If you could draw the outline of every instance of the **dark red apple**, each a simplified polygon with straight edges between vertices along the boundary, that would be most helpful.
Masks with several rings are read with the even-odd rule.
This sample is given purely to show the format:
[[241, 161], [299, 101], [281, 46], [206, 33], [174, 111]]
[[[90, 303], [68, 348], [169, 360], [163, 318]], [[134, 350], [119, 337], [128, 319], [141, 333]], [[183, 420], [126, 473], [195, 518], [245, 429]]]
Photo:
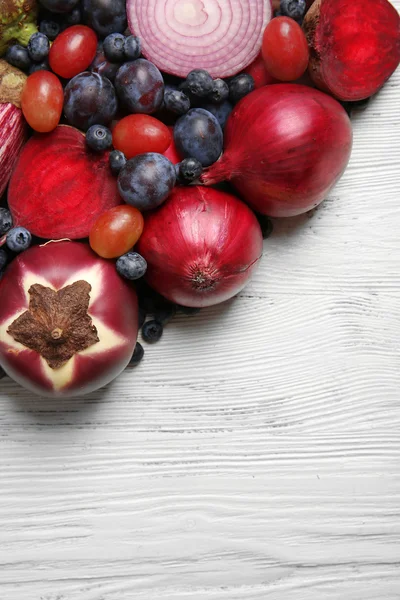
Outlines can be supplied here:
[[33, 234], [44, 239], [55, 239], [64, 238], [77, 239], [87, 237], [92, 226], [100, 214], [122, 202], [118, 192], [116, 177], [112, 175], [109, 165], [109, 152], [96, 153], [87, 148], [84, 134], [73, 127], [61, 125], [48, 134], [35, 134], [23, 148], [11, 178], [8, 193], [8, 203], [16, 225], [25, 227]]
[[394, 6], [387, 0], [315, 0], [305, 17], [303, 25], [310, 48], [309, 73], [316, 86], [343, 101], [356, 101], [365, 99], [376, 93], [396, 69], [400, 61], [400, 18]]
[[128, 365], [136, 343], [138, 328], [138, 311], [136, 294], [132, 286], [118, 275], [114, 263], [97, 257], [87, 244], [65, 241], [58, 241], [30, 248], [12, 261], [0, 283], [0, 365], [14, 380], [34, 393], [50, 397], [83, 395], [104, 386], [114, 379]]

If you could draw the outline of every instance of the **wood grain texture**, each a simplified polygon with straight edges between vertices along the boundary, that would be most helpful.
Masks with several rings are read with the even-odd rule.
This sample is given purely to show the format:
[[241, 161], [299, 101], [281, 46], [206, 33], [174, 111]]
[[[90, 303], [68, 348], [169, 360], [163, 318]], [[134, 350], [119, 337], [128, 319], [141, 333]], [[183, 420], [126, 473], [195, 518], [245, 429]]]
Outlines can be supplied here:
[[314, 214], [277, 223], [272, 237], [265, 244], [265, 257], [253, 281], [237, 299], [193, 317], [180, 317], [168, 326], [160, 344], [146, 347], [145, 361], [102, 391], [85, 399], [58, 401], [34, 399], [8, 380], [0, 381], [0, 600], [400, 600], [400, 241], [400, 116], [400, 75], [398, 71], [364, 113], [354, 118], [354, 149], [349, 169], [326, 201]]

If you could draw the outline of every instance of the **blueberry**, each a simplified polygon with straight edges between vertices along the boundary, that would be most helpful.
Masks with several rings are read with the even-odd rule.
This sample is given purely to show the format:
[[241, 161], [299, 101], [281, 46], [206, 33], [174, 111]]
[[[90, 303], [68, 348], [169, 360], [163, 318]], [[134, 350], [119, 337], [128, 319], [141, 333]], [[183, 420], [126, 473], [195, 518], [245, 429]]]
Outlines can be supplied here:
[[179, 179], [185, 182], [189, 183], [194, 181], [199, 178], [203, 170], [202, 165], [197, 159], [189, 157], [183, 160], [179, 165]]
[[141, 53], [141, 43], [139, 37], [132, 35], [130, 35], [125, 38], [124, 45], [124, 50], [125, 60], [130, 61], [136, 60], [140, 57]]
[[211, 165], [218, 159], [222, 152], [223, 146], [223, 135], [221, 127], [215, 116], [208, 111], [200, 108], [190, 109], [187, 114], [179, 118], [174, 128], [174, 140], [179, 153], [185, 157], [190, 157], [195, 158], [205, 167]]
[[46, 19], [41, 21], [39, 27], [39, 31], [45, 35], [46, 35], [49, 40], [53, 41], [57, 36], [60, 32], [60, 24], [57, 22], [53, 20], [48, 20]]
[[229, 95], [231, 102], [236, 103], [252, 91], [254, 90], [254, 80], [252, 76], [246, 73], [242, 73], [232, 78], [229, 83]]
[[116, 263], [116, 269], [119, 274], [127, 279], [131, 280], [135, 280], [141, 278], [146, 273], [147, 267], [147, 262], [141, 255], [136, 252], [129, 252], [119, 257]]
[[21, 252], [25, 250], [30, 246], [31, 242], [31, 235], [29, 231], [23, 227], [16, 227], [7, 232], [6, 243], [7, 247], [12, 251], [17, 253]]
[[79, 0], [40, 0], [41, 5], [53, 13], [58, 13], [62, 14], [71, 12], [71, 10], [75, 7]]
[[127, 161], [126, 165], [122, 168], [118, 176], [118, 189], [124, 201], [140, 210], [147, 210], [156, 208], [165, 200], [172, 190], [175, 184], [176, 180], [174, 165], [163, 155], [155, 153], [143, 153]]
[[0, 248], [0, 271], [3, 269], [7, 262], [8, 258], [7, 254], [3, 248]]
[[263, 239], [266, 239], [272, 234], [273, 230], [273, 223], [270, 218], [265, 215], [257, 213], [256, 212], [256, 216], [261, 228]]
[[7, 376], [7, 375], [3, 368], [1, 366], [0, 369], [0, 379], [1, 379]]
[[139, 305], [138, 314], [138, 328], [141, 329], [146, 319], [146, 317], [147, 315], [145, 310], [140, 306]]
[[202, 69], [195, 69], [188, 74], [184, 83], [184, 88], [188, 89], [189, 92], [195, 96], [202, 98], [206, 97], [212, 92], [213, 86], [213, 80], [210, 74], [206, 70]]
[[183, 115], [189, 111], [191, 105], [190, 100], [186, 94], [182, 91], [169, 88], [166, 88], [164, 95], [164, 105], [167, 110], [171, 112], [179, 115]]
[[77, 5], [70, 13], [66, 15], [66, 17], [64, 21], [66, 26], [71, 26], [79, 24], [82, 22], [82, 15], [81, 10]]
[[222, 103], [217, 105], [216, 104], [208, 103], [203, 105], [204, 109], [212, 113], [217, 119], [222, 129], [224, 129], [228, 118], [233, 109], [233, 105], [228, 101]]
[[110, 130], [106, 127], [102, 125], [93, 125], [86, 131], [86, 142], [89, 147], [93, 150], [100, 152], [107, 150], [112, 144], [112, 135]]
[[110, 153], [109, 158], [109, 162], [111, 170], [114, 175], [118, 175], [118, 174], [124, 165], [126, 164], [127, 160], [123, 152], [122, 152], [118, 150], [114, 150]]
[[12, 227], [13, 225], [12, 215], [8, 209], [1, 207], [0, 208], [0, 237], [7, 233]]
[[154, 313], [154, 317], [156, 321], [161, 323], [164, 325], [170, 321], [175, 315], [177, 311], [176, 305], [171, 303], [166, 304], [162, 307], [158, 308]]
[[102, 76], [97, 73], [83, 72], [71, 79], [67, 84], [64, 91], [64, 114], [69, 124], [79, 129], [86, 130], [92, 125], [97, 124], [107, 125], [112, 121], [116, 114], [117, 110], [117, 99], [113, 85], [107, 78]]
[[48, 38], [44, 33], [37, 32], [32, 35], [29, 40], [27, 47], [27, 49], [30, 59], [35, 62], [42, 62], [48, 55], [50, 47], [50, 43]]
[[112, 33], [123, 33], [127, 27], [126, 6], [126, 0], [83, 0], [83, 5], [87, 23], [99, 36], [103, 38]]
[[137, 364], [143, 359], [144, 354], [144, 350], [142, 345], [138, 342], [137, 342], [135, 346], [135, 348], [129, 363], [129, 367]]
[[213, 87], [211, 92], [208, 96], [209, 101], [216, 104], [220, 104], [225, 101], [229, 99], [229, 88], [227, 83], [222, 79], [216, 79], [213, 83]]
[[43, 70], [50, 71], [51, 71], [51, 69], [47, 59], [39, 63], [32, 63], [28, 71], [29, 75], [35, 72]]
[[125, 36], [120, 33], [112, 33], [105, 38], [103, 44], [103, 50], [106, 57], [110, 62], [119, 63], [123, 62], [125, 58], [124, 46], [125, 44]]
[[142, 336], [145, 341], [149, 343], [154, 343], [158, 341], [162, 337], [163, 331], [163, 324], [155, 320], [150, 320], [145, 323], [142, 328]]
[[289, 17], [297, 21], [301, 21], [303, 18], [306, 11], [306, 0], [281, 0], [280, 5], [280, 11], [283, 16]]
[[162, 107], [164, 92], [164, 82], [160, 71], [154, 64], [145, 59], [138, 59], [123, 64], [118, 71], [115, 80], [116, 89], [119, 98], [132, 113], [152, 114]]
[[6, 61], [11, 65], [23, 71], [27, 71], [31, 65], [31, 61], [27, 49], [22, 46], [18, 44], [14, 44], [8, 48], [5, 57]]

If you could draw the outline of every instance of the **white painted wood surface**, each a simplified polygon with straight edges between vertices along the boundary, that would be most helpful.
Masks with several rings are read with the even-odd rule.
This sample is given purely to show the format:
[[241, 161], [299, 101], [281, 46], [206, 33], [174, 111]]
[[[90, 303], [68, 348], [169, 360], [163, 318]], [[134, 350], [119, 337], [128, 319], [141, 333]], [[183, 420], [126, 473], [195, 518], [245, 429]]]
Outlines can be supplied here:
[[58, 402], [34, 399], [7, 379], [0, 382], [0, 600], [400, 600], [400, 116], [400, 71], [365, 111], [354, 119], [355, 144], [350, 167], [328, 199], [313, 215], [278, 223], [273, 236], [266, 242], [263, 263], [251, 285], [236, 300], [193, 317], [180, 317], [168, 327], [161, 343], [147, 349], [146, 360], [102, 392], [83, 399]]

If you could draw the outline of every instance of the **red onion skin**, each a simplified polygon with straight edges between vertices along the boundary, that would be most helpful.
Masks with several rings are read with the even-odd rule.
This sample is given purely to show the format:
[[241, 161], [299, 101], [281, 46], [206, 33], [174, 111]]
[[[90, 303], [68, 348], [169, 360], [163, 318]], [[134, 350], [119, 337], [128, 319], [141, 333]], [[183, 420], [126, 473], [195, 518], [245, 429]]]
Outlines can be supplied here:
[[22, 113], [22, 110], [11, 103], [0, 103], [0, 196], [3, 194], [11, 176], [12, 172], [22, 148], [27, 139], [27, 125]]
[[214, 189], [197, 186], [182, 187], [176, 187], [165, 203], [158, 209], [145, 217], [145, 227], [137, 247], [139, 253], [143, 255], [148, 264], [146, 279], [154, 289], [173, 302], [190, 307], [204, 307], [214, 305], [233, 297], [245, 286], [262, 254], [263, 241], [260, 227], [254, 214], [247, 206], [234, 196]]
[[365, 99], [376, 93], [390, 77], [400, 63], [400, 18], [394, 6], [387, 0], [316, 0], [305, 17], [303, 25], [310, 49], [309, 73], [315, 85], [320, 89], [343, 101], [356, 101]]
[[344, 172], [350, 157], [352, 144], [352, 132], [350, 120], [342, 106], [334, 99], [318, 90], [296, 84], [273, 84], [254, 91], [237, 104], [228, 119], [224, 137], [225, 151], [221, 158], [204, 172], [200, 179], [201, 183], [209, 185], [225, 180], [230, 180], [247, 203], [258, 212], [274, 217], [290, 217], [306, 212], [319, 204]]
[[[126, 366], [130, 360], [136, 343], [138, 328], [138, 311], [136, 294], [132, 286], [118, 275], [113, 262], [104, 260], [95, 255], [87, 244], [67, 241], [59, 241], [33, 247], [26, 251], [13, 260], [0, 283], [0, 364], [10, 377], [32, 392], [43, 396], [62, 397], [81, 396], [104, 386], [114, 379]], [[117, 345], [109, 345], [98, 329], [100, 340], [83, 353], [78, 353], [71, 359], [74, 363], [71, 378], [65, 385], [57, 389], [46, 375], [43, 365], [44, 361], [37, 352], [28, 348], [24, 349], [21, 344], [17, 350], [13, 345], [11, 337], [5, 334], [6, 324], [15, 314], [15, 318], [28, 309], [28, 287], [35, 282], [50, 285], [59, 290], [66, 284], [82, 279], [94, 268], [96, 274], [89, 275], [87, 281], [96, 281], [100, 292], [89, 306], [89, 315], [97, 322], [104, 324], [118, 339]], [[26, 278], [29, 274], [30, 284], [26, 286]], [[95, 352], [89, 355], [92, 348]], [[91, 297], [94, 292], [92, 285]]]
[[55, 239], [64, 238], [77, 239], [88, 237], [91, 228], [99, 215], [122, 202], [118, 192], [117, 182], [109, 167], [108, 152], [96, 153], [89, 150], [85, 141], [85, 135], [75, 128], [65, 125], [59, 125], [50, 133], [33, 135], [24, 147], [15, 166], [10, 182], [8, 193], [8, 202], [15, 224], [27, 228], [32, 234], [45, 239]]
[[263, 31], [273, 15], [272, 0], [215, 0], [204, 2], [200, 0], [127, 0], [127, 17], [130, 31], [141, 38], [143, 55], [157, 66], [161, 71], [184, 78], [192, 69], [201, 68], [205, 69], [215, 78], [232, 76], [242, 71], [254, 60], [261, 49]]

